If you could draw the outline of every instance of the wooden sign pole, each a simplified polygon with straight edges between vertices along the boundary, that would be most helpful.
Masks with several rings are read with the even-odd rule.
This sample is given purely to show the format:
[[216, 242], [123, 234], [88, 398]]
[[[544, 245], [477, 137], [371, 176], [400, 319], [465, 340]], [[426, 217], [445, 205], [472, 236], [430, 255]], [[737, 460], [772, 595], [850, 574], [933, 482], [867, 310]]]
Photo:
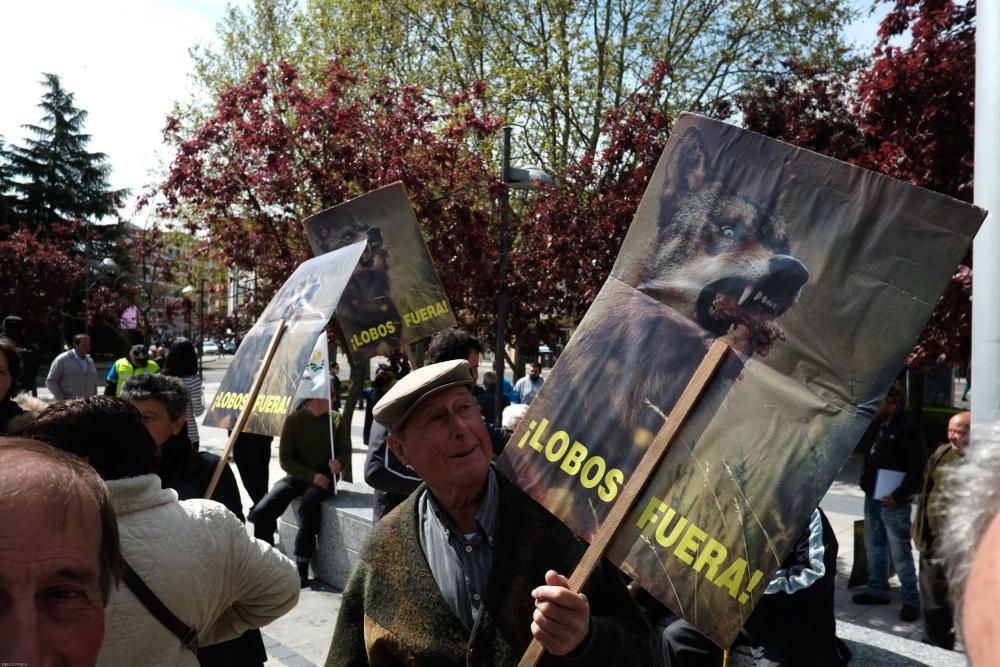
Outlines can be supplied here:
[[220, 458], [204, 496], [205, 499], [211, 499], [215, 489], [221, 477], [224, 468], [228, 463], [228, 459], [236, 440], [242, 431], [252, 412], [253, 407], [269, 368], [271, 362], [286, 327], [286, 321], [283, 319], [278, 322], [274, 333], [267, 349], [262, 363], [255, 377], [246, 403], [241, 411], [236, 424], [231, 433], [225, 449]]
[[[716, 339], [711, 346], [676, 403], [664, 425], [654, 439], [616, 501], [604, 522], [569, 579], [569, 590], [579, 593], [587, 582], [612, 541], [625, 518], [646, 486], [679, 430], [693, 410], [704, 391], [724, 360], [730, 347], [720, 339]], [[519, 663], [519, 667], [536, 667], [546, 649], [534, 638]]]

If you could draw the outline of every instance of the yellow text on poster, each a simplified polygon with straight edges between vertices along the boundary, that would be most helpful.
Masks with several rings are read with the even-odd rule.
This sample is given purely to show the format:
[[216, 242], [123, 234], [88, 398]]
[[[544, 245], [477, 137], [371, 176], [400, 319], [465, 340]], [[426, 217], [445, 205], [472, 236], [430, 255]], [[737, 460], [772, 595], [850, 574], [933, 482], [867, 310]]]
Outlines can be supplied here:
[[[292, 400], [291, 396], [260, 394], [257, 398], [253, 408], [253, 412], [286, 415]], [[238, 411], [243, 409], [249, 397], [249, 393], [235, 392], [219, 392], [212, 404], [212, 409], [229, 409]]]
[[655, 496], [648, 502], [637, 523], [639, 530], [656, 527], [651, 544], [667, 549], [673, 548], [672, 554], [718, 587], [727, 589], [730, 597], [745, 605], [750, 599], [750, 594], [761, 581], [763, 574], [760, 570], [754, 570], [744, 590], [743, 581], [749, 571], [749, 565], [745, 559], [738, 557], [730, 561], [728, 551], [724, 545]]
[[604, 458], [597, 455], [591, 455], [586, 445], [574, 439], [565, 430], [554, 430], [546, 436], [550, 421], [544, 418], [540, 422], [530, 421], [528, 429], [521, 438], [517, 446], [522, 449], [526, 445], [540, 454], [551, 464], [557, 464], [562, 472], [576, 479], [586, 489], [597, 487], [597, 495], [600, 500], [610, 503], [616, 498], [624, 478], [622, 471], [616, 468], [609, 468]]

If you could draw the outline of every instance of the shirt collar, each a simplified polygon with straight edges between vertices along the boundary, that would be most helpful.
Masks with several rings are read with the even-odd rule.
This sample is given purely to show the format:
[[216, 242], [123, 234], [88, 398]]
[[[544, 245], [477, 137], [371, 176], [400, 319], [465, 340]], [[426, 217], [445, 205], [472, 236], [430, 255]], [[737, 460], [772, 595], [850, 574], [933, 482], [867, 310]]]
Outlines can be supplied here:
[[[484, 534], [491, 546], [494, 542], [497, 519], [497, 512], [499, 497], [499, 487], [495, 477], [495, 472], [491, 466], [488, 470], [487, 479], [487, 489], [484, 499], [477, 511], [475, 518], [477, 529]], [[446, 514], [441, 508], [433, 494], [427, 489], [426, 498], [433, 515], [437, 520], [438, 525], [447, 538], [450, 533], [460, 534], [452, 525]]]

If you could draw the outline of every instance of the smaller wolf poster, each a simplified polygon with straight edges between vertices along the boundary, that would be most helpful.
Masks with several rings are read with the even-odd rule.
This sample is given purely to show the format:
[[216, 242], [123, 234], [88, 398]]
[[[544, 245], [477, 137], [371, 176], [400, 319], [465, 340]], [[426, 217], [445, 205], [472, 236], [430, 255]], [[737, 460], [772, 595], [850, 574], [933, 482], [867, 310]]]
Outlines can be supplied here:
[[718, 645], [730, 647], [838, 471], [865, 431], [985, 216], [976, 207], [716, 121], [685, 114], [679, 118], [638, 209], [612, 272], [501, 455], [497, 468], [586, 540], [592, 539], [713, 341], [721, 337], [732, 349], [623, 523], [605, 556]]
[[267, 348], [280, 320], [284, 319], [287, 324], [244, 430], [254, 433], [279, 436], [286, 416], [291, 409], [303, 373], [307, 368], [315, 345], [341, 300], [345, 289], [365, 249], [365, 244], [359, 242], [309, 260], [299, 266], [277, 292], [240, 345], [204, 418], [203, 425], [229, 429], [234, 427], [241, 411], [248, 400], [255, 376], [263, 361]]
[[314, 254], [318, 255], [361, 241], [365, 242], [365, 249], [335, 315], [347, 341], [350, 355], [357, 360], [387, 353], [455, 325], [456, 321], [421, 234], [404, 186], [397, 182], [365, 194], [309, 217], [303, 223]]

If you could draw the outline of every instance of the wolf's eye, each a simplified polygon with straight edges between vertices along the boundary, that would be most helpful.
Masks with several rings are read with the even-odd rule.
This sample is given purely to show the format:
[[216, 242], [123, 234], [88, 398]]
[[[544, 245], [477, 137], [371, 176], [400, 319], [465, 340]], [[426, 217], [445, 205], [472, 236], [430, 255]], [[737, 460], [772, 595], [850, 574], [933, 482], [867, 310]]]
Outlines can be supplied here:
[[734, 227], [729, 225], [724, 225], [720, 227], [720, 232], [724, 238], [731, 239], [736, 237], [736, 231]]

